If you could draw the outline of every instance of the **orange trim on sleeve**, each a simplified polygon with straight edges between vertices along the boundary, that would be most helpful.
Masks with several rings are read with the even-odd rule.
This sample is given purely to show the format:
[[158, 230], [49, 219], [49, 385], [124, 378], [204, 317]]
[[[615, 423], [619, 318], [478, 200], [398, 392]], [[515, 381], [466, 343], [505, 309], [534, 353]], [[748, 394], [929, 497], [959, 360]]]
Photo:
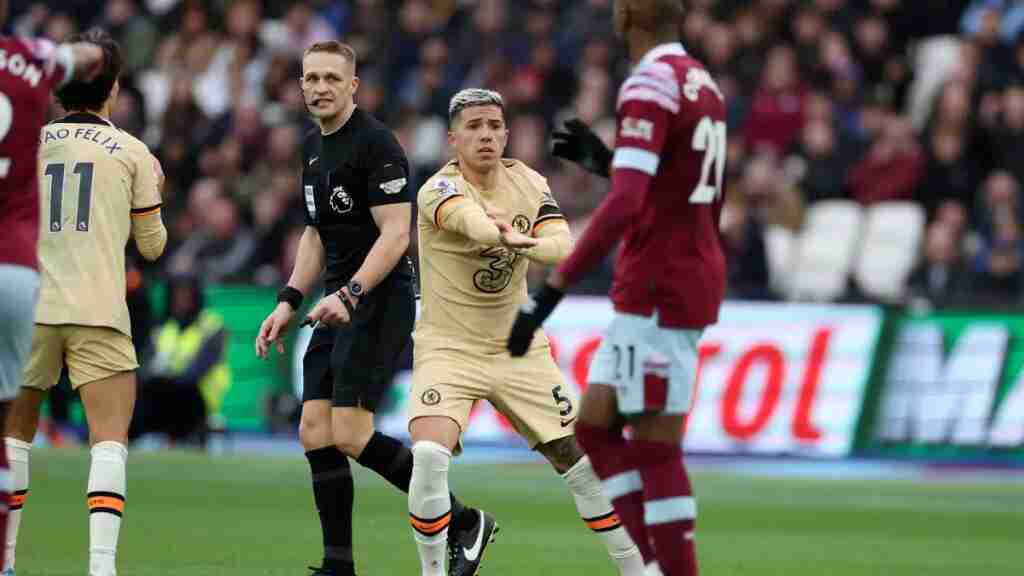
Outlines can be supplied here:
[[441, 211], [444, 206], [450, 201], [457, 198], [463, 198], [462, 194], [455, 194], [444, 199], [440, 203], [435, 210], [434, 215], [434, 223], [437, 228], [441, 228]]
[[136, 217], [159, 213], [161, 209], [160, 205], [155, 207], [138, 212], [132, 211], [131, 216]]
[[534, 225], [532, 233], [535, 235], [538, 233], [541, 228], [550, 223], [558, 221], [568, 222], [564, 216], [549, 216], [538, 222]]

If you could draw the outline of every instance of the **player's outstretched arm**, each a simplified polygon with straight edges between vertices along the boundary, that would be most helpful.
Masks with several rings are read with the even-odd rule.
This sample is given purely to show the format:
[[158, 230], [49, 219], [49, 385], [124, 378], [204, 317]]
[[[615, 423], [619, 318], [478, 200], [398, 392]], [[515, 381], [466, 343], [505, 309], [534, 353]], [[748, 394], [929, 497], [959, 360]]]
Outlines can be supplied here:
[[613, 154], [610, 150], [591, 128], [578, 119], [574, 118], [565, 122], [565, 130], [552, 132], [553, 147], [552, 152], [553, 156], [562, 158], [581, 165], [585, 169], [593, 173], [606, 178], [610, 177], [610, 170]]
[[528, 351], [536, 331], [553, 311], [564, 295], [564, 291], [604, 258], [619, 239], [629, 222], [639, 210], [650, 181], [650, 175], [632, 169], [618, 170], [614, 172], [612, 190], [595, 212], [589, 225], [569, 257], [551, 275], [543, 286], [532, 294], [529, 301], [521, 307], [510, 332], [507, 348], [513, 357], [523, 356]]
[[504, 244], [501, 231], [496, 221], [487, 214], [484, 209], [473, 201], [461, 196], [456, 196], [449, 199], [439, 206], [435, 215], [435, 222], [441, 229], [460, 234], [478, 243], [489, 246], [499, 246]]
[[562, 218], [544, 221], [534, 232], [537, 243], [533, 246], [519, 252], [531, 261], [547, 265], [559, 264], [567, 258], [571, 252], [573, 245], [572, 236], [567, 222]]

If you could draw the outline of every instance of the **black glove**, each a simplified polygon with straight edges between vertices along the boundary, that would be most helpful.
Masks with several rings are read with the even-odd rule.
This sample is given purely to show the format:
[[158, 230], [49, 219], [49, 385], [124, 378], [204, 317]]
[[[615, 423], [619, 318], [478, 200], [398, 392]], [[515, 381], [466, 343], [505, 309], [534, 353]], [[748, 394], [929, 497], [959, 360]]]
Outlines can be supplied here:
[[529, 348], [535, 333], [555, 308], [565, 293], [546, 284], [542, 288], [536, 291], [527, 302], [522, 305], [512, 327], [507, 346], [511, 356], [516, 357], [524, 356]]
[[551, 136], [554, 143], [552, 153], [556, 157], [560, 157], [579, 164], [586, 170], [606, 178], [610, 177], [610, 169], [613, 153], [588, 126], [578, 119], [571, 119], [565, 122], [565, 131], [554, 131]]

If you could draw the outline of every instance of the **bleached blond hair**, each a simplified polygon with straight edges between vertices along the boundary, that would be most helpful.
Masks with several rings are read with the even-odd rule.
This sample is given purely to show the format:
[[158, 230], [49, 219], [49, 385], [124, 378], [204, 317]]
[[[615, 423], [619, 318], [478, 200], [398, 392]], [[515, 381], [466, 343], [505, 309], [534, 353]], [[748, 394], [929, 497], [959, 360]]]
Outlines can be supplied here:
[[449, 125], [452, 125], [462, 111], [467, 108], [492, 105], [500, 108], [504, 119], [505, 113], [505, 106], [503, 97], [496, 91], [478, 88], [468, 88], [460, 91], [451, 98], [449, 106]]

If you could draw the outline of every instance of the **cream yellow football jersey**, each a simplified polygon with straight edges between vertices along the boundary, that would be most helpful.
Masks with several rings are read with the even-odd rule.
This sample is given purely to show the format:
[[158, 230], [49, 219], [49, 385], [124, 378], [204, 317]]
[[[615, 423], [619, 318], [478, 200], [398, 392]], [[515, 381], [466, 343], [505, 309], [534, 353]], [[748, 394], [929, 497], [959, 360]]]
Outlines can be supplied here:
[[[442, 205], [458, 196], [477, 203], [497, 218], [510, 223], [520, 232], [529, 235], [537, 230], [545, 221], [563, 218], [544, 178], [521, 162], [504, 159], [499, 167], [497, 184], [492, 191], [478, 190], [463, 177], [457, 163], [451, 161], [427, 181], [418, 192], [418, 228], [422, 307], [414, 334], [417, 349], [470, 348], [486, 353], [504, 352], [509, 331], [519, 307], [527, 298], [526, 276], [528, 259], [506, 248], [481, 245], [460, 234], [442, 229], [437, 219]], [[546, 338], [535, 338], [535, 346], [547, 345]]]
[[110, 327], [131, 336], [129, 315], [126, 303], [125, 249], [131, 233], [133, 215], [149, 214], [160, 209], [159, 167], [155, 158], [144, 143], [99, 117], [91, 114], [74, 114], [44, 126], [40, 136], [40, 222], [39, 259], [41, 283], [36, 323], [52, 325], [68, 324]]

